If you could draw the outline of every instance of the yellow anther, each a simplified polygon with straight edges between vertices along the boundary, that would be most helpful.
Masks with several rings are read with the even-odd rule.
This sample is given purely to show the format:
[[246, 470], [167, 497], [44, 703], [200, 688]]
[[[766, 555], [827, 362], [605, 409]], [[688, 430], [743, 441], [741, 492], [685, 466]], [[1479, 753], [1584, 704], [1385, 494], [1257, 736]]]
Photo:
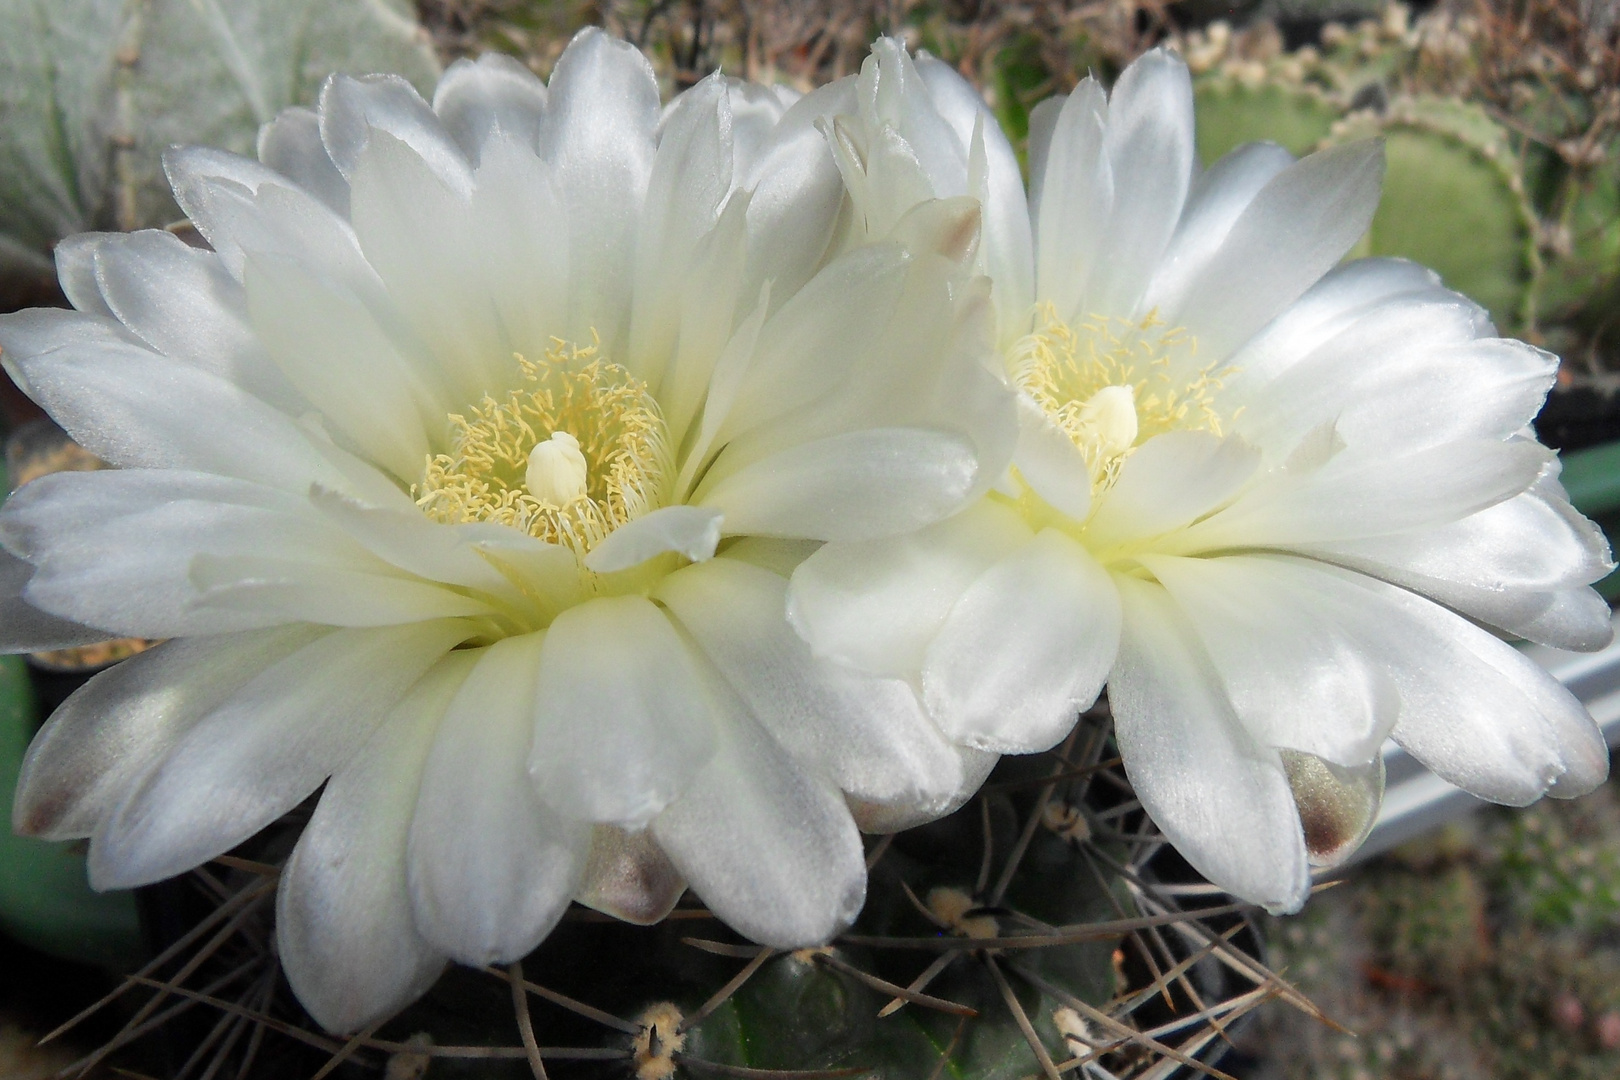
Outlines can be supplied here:
[[667, 427], [645, 384], [621, 367], [599, 358], [595, 345], [584, 349], [556, 340], [541, 364], [516, 356], [523, 383], [500, 399], [488, 395], [465, 415], [448, 416], [448, 451], [429, 458], [413, 494], [426, 516], [445, 523], [489, 521], [509, 525], [548, 542], [568, 545], [583, 555], [612, 530], [665, 503], [673, 474]]
[[1095, 495], [1112, 485], [1125, 458], [1146, 439], [1171, 430], [1206, 430], [1219, 434], [1222, 422], [1213, 402], [1222, 375], [1214, 364], [1196, 364], [1196, 342], [1182, 329], [1165, 329], [1154, 313], [1139, 322], [1090, 316], [1074, 327], [1058, 318], [1050, 303], [1037, 309], [1034, 330], [1015, 346], [1007, 361], [1013, 381], [1067, 434], [1086, 459]]

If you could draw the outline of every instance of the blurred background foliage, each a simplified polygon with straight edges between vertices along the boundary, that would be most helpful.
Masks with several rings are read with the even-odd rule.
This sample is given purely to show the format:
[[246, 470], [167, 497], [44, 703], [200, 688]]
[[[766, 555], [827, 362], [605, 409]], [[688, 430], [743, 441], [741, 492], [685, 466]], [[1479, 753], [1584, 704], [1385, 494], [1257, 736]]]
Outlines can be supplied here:
[[[1620, 286], [1620, 0], [1433, 0], [1408, 6], [1376, 0], [594, 0], [83, 0], [0, 0], [0, 311], [61, 300], [49, 254], [61, 237], [85, 230], [174, 226], [179, 215], [162, 180], [160, 152], [172, 142], [199, 142], [252, 153], [257, 126], [287, 104], [310, 104], [327, 72], [398, 71], [427, 93], [445, 63], [492, 49], [515, 55], [543, 76], [578, 27], [599, 23], [644, 47], [671, 93], [716, 70], [805, 90], [858, 70], [873, 35], [892, 32], [950, 62], [981, 89], [1021, 151], [1033, 104], [1093, 73], [1108, 83], [1142, 51], [1162, 43], [1182, 53], [1194, 73], [1201, 156], [1206, 164], [1245, 140], [1271, 139], [1298, 153], [1372, 135], [1384, 138], [1390, 166], [1382, 206], [1357, 253], [1414, 257], [1487, 306], [1501, 329], [1561, 355], [1560, 385], [1537, 424], [1545, 442], [1589, 455], [1570, 459], [1569, 480], [1589, 495], [1584, 508], [1620, 522]], [[1304, 916], [1272, 925], [1273, 961], [1358, 1039], [1285, 1007], [1271, 1007], [1223, 1068], [1252, 1077], [1590, 1078], [1620, 1076], [1620, 799], [1612, 786], [1577, 804], [1545, 803], [1524, 812], [1491, 811], [1358, 870], [1352, 881], [1315, 899]], [[27, 1050], [14, 1021], [39, 1025], [60, 1002], [100, 992], [108, 977], [94, 966], [41, 966], [43, 953], [0, 940], [0, 1078], [47, 1076], [64, 1058]], [[57, 954], [100, 963], [134, 939], [128, 906], [104, 906], [94, 927], [76, 881], [58, 913], [82, 922], [69, 942], [35, 898], [6, 899], [9, 931]], [[0, 671], [0, 774], [9, 769], [40, 712], [18, 664]], [[75, 867], [73, 851], [0, 845], [7, 885], [25, 880], [24, 863]], [[31, 416], [28, 403], [9, 391], [3, 421], [12, 429]], [[813, 985], [854, 992], [824, 970]]]

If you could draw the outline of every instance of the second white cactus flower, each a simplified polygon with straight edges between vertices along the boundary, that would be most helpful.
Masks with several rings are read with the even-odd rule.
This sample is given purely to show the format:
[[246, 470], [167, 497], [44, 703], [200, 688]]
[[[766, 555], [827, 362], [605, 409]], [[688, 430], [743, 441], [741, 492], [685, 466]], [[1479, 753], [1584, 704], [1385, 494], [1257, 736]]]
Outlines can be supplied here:
[[278, 886], [278, 955], [299, 998], [326, 1027], [347, 1031], [382, 1018], [429, 986], [449, 957], [476, 965], [522, 958], [576, 900], [637, 922], [661, 919], [687, 885], [734, 929], [772, 947], [818, 944], [848, 925], [864, 898], [863, 848], [847, 802], [936, 815], [978, 786], [992, 756], [944, 740], [906, 684], [817, 662], [784, 620], [784, 573], [815, 541], [869, 539], [942, 519], [988, 490], [1016, 443], [1015, 410], [986, 366], [988, 305], [961, 258], [977, 229], [977, 207], [959, 202], [921, 208], [900, 238], [828, 257], [843, 190], [821, 134], [773, 92], [711, 77], [662, 112], [652, 66], [631, 46], [586, 30], [559, 57], [548, 86], [499, 56], [452, 66], [430, 105], [399, 78], [331, 79], [316, 110], [290, 109], [262, 131], [259, 161], [192, 147], [167, 159], [178, 198], [213, 250], [195, 250], [166, 232], [78, 236], [57, 252], [73, 312], [33, 310], [0, 318], [6, 368], [73, 436], [119, 469], [48, 476], [13, 494], [0, 516], [6, 647], [40, 649], [76, 632], [60, 621], [172, 640], [94, 678], [56, 713], [28, 753], [14, 811], [18, 828], [45, 838], [87, 837], [97, 887], [128, 887], [170, 876], [230, 849], [322, 789]]
[[1023, 426], [1014, 466], [995, 491], [963, 514], [903, 537], [826, 544], [793, 574], [789, 609], [818, 654], [920, 685], [933, 718], [955, 743], [1008, 754], [1053, 746], [1107, 683], [1120, 751], [1141, 803], [1192, 864], [1223, 888], [1282, 912], [1303, 904], [1311, 863], [1337, 860], [1360, 843], [1381, 795], [1380, 745], [1390, 736], [1442, 777], [1487, 799], [1513, 804], [1586, 792], [1607, 775], [1607, 748], [1584, 708], [1542, 670], [1482, 625], [1559, 647], [1593, 649], [1610, 639], [1609, 609], [1588, 585], [1612, 568], [1603, 534], [1572, 509], [1557, 481], [1558, 461], [1527, 429], [1554, 379], [1555, 357], [1496, 334], [1484, 312], [1419, 266], [1385, 258], [1338, 264], [1371, 220], [1382, 177], [1381, 147], [1367, 142], [1295, 159], [1274, 144], [1246, 145], [1202, 172], [1195, 161], [1191, 83], [1180, 59], [1158, 50], [1133, 63], [1108, 96], [1092, 78], [1032, 115], [1027, 208], [1010, 147], [973, 91], [948, 66], [881, 41], [858, 78], [822, 93], [822, 111], [855, 205], [852, 244], [884, 235], [913, 198], [969, 194], [987, 200], [981, 265], [993, 271], [1004, 378], [1018, 397]]

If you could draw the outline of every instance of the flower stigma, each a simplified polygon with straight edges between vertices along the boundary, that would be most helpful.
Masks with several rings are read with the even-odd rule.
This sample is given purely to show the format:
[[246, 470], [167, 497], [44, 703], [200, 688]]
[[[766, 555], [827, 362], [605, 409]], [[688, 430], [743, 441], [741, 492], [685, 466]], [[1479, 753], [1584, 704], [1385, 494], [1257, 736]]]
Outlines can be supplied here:
[[1033, 400], [1082, 453], [1090, 473], [1094, 500], [1114, 484], [1124, 460], [1143, 442], [1170, 430], [1204, 430], [1221, 435], [1221, 418], [1213, 402], [1222, 380], [1216, 364], [1197, 365], [1197, 340], [1180, 328], [1166, 329], [1154, 311], [1140, 321], [1089, 315], [1074, 327], [1058, 318], [1050, 303], [1037, 307], [1034, 330], [1014, 345], [1008, 364], [1014, 384]]
[[674, 472], [667, 427], [658, 406], [643, 383], [620, 366], [602, 359], [595, 345], [583, 348], [555, 339], [540, 364], [514, 353], [523, 381], [501, 399], [488, 395], [467, 413], [448, 416], [448, 452], [430, 456], [412, 494], [427, 517], [443, 523], [492, 522], [514, 527], [540, 540], [570, 547], [581, 556], [621, 525], [665, 504]]

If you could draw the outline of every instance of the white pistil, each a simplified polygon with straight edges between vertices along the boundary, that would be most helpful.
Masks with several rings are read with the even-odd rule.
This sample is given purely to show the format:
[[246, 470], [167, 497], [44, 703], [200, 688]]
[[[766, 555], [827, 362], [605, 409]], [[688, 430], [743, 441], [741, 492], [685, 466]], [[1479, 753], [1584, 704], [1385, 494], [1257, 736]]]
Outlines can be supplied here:
[[1083, 403], [1077, 418], [1080, 426], [1092, 435], [1101, 460], [1108, 460], [1123, 454], [1135, 444], [1139, 429], [1134, 390], [1130, 385], [1115, 385], [1102, 388]]
[[525, 487], [536, 500], [559, 507], [565, 507], [584, 496], [587, 490], [587, 464], [576, 436], [559, 430], [547, 440], [536, 445], [529, 455], [525, 476]]

